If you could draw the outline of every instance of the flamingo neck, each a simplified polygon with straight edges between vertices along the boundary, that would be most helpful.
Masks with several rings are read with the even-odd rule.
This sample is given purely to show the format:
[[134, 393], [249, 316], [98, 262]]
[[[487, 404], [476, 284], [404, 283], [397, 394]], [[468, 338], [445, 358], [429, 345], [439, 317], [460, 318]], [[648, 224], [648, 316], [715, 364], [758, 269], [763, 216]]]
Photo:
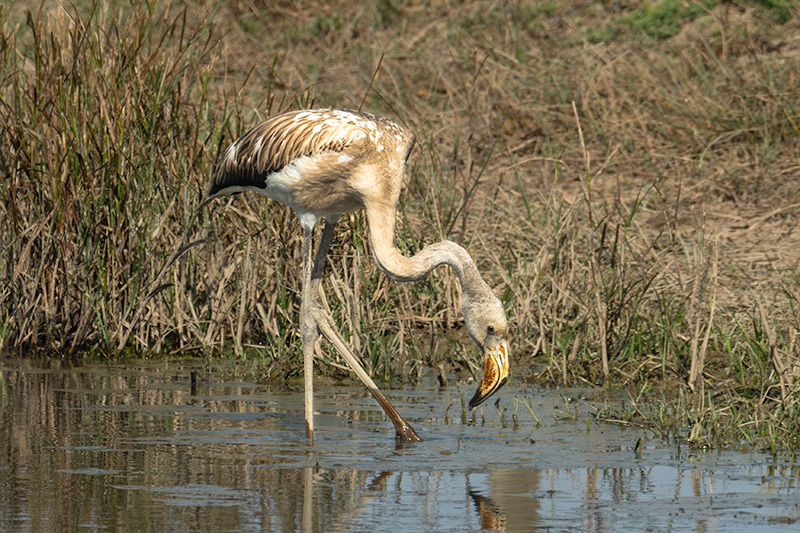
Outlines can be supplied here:
[[430, 271], [441, 265], [449, 265], [455, 272], [461, 283], [464, 299], [462, 306], [467, 300], [480, 301], [493, 296], [492, 291], [479, 274], [477, 267], [467, 251], [459, 245], [451, 241], [442, 241], [428, 245], [411, 257], [404, 256], [397, 247], [395, 241], [395, 225], [394, 210], [380, 211], [367, 209], [367, 218], [374, 257], [379, 267], [392, 279], [403, 282], [419, 280], [427, 276]]

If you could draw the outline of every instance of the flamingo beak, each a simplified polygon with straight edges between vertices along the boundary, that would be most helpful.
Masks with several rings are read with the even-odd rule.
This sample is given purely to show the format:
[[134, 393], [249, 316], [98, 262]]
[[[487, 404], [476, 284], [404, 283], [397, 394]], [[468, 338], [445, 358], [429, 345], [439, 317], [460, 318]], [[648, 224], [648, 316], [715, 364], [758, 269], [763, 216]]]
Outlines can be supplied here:
[[508, 348], [505, 340], [494, 335], [490, 335], [486, 340], [485, 349], [485, 368], [483, 377], [475, 394], [469, 403], [469, 408], [472, 409], [476, 407], [486, 400], [506, 383], [508, 378], [509, 367]]

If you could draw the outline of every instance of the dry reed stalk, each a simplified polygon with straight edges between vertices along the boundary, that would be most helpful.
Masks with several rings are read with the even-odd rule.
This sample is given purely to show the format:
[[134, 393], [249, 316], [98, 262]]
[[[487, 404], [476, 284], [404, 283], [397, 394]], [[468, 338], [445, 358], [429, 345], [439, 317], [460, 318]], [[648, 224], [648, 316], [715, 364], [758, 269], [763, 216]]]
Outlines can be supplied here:
[[[710, 273], [706, 282], [707, 286], [704, 291], [701, 286], [704, 277], [702, 273], [704, 266], [698, 265], [693, 289], [691, 308], [695, 317], [695, 327], [690, 346], [691, 363], [687, 385], [695, 393], [697, 380], [702, 376], [708, 344], [713, 325], [716, 304], [719, 246], [717, 237], [712, 244]], [[704, 317], [700, 309], [699, 294], [702, 289], [707, 295], [708, 314], [702, 344], [699, 339], [701, 324]]]
[[584, 200], [586, 204], [589, 222], [589, 253], [592, 287], [594, 297], [600, 348], [601, 362], [603, 379], [607, 381], [609, 374], [608, 348], [607, 337], [607, 307], [601, 295], [601, 278], [597, 262], [595, 236], [596, 227], [591, 192], [591, 176], [590, 155], [586, 147], [576, 105], [573, 100], [572, 108], [578, 132], [584, 164], [584, 174], [580, 182]]
[[789, 396], [788, 372], [781, 356], [780, 351], [777, 347], [777, 336], [772, 321], [768, 316], [765, 310], [761, 295], [758, 295], [756, 301], [762, 326], [766, 334], [767, 338], [769, 353], [768, 352], [769, 361], [778, 377], [781, 394], [781, 401], [786, 401]]

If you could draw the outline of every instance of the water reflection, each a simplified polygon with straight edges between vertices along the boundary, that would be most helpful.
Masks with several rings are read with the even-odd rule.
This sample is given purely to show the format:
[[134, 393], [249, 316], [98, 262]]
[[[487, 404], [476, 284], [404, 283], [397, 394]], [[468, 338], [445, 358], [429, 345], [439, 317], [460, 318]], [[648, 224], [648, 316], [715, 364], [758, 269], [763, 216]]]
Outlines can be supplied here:
[[[0, 531], [97, 530], [303, 531], [404, 530], [512, 531], [559, 530], [615, 531], [629, 529], [727, 531], [784, 526], [799, 519], [798, 466], [792, 459], [731, 452], [688, 454], [649, 438], [641, 430], [591, 423], [587, 432], [585, 403], [576, 411], [575, 422], [557, 420], [564, 401], [559, 394], [510, 386], [499, 393], [501, 404], [512, 408], [514, 395], [529, 398], [544, 426], [537, 428], [521, 415], [517, 430], [505, 426], [495, 407], [484, 408], [485, 425], [461, 425], [452, 405], [458, 405], [459, 390], [428, 385], [390, 392], [393, 401], [417, 426], [426, 442], [395, 448], [391, 425], [360, 386], [318, 387], [317, 438], [312, 448], [304, 440], [302, 391], [245, 383], [231, 383], [211, 374], [192, 387], [191, 373], [201, 369], [192, 361], [147, 362], [71, 367], [60, 361], [9, 359], [0, 368]], [[639, 437], [646, 441], [641, 454], [633, 450]]]
[[488, 496], [483, 496], [480, 491], [470, 490], [470, 495], [474, 501], [480, 517], [481, 528], [486, 529], [504, 531], [508, 530], [519, 531], [532, 528], [538, 524], [539, 499], [531, 498], [531, 494], [536, 494], [539, 488], [540, 470], [500, 468], [491, 471], [488, 476]]

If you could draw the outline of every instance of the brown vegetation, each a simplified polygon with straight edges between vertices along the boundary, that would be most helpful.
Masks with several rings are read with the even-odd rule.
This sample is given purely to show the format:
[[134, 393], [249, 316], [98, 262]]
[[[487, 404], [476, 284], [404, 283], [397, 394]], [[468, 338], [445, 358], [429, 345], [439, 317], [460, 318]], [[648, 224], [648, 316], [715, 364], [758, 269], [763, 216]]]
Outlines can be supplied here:
[[[723, 421], [730, 421], [726, 442], [765, 436], [770, 444], [797, 442], [798, 356], [800, 115], [800, 28], [793, 1], [772, 12], [759, 3], [661, 2], [393, 2], [270, 2], [82, 8], [2, 7], [0, 45], [0, 219], [0, 349], [107, 354], [198, 350], [256, 359], [267, 374], [299, 371], [295, 332], [300, 230], [294, 216], [282, 207], [247, 194], [197, 210], [210, 168], [221, 149], [250, 126], [272, 114], [300, 106], [360, 108], [400, 121], [417, 133], [420, 148], [412, 155], [397, 242], [409, 255], [427, 243], [447, 237], [466, 246], [507, 306], [514, 332], [515, 372], [566, 384], [612, 382], [648, 389], [670, 383], [697, 431], [719, 436]], [[423, 284], [398, 285], [379, 273], [370, 259], [363, 218], [359, 212], [346, 217], [333, 248], [327, 298], [341, 326], [376, 376], [411, 375], [446, 356], [466, 368], [474, 357], [436, 334], [459, 325], [457, 280], [442, 268]], [[676, 27], [652, 11], [679, 6]], [[711, 400], [726, 406], [710, 413]]]

